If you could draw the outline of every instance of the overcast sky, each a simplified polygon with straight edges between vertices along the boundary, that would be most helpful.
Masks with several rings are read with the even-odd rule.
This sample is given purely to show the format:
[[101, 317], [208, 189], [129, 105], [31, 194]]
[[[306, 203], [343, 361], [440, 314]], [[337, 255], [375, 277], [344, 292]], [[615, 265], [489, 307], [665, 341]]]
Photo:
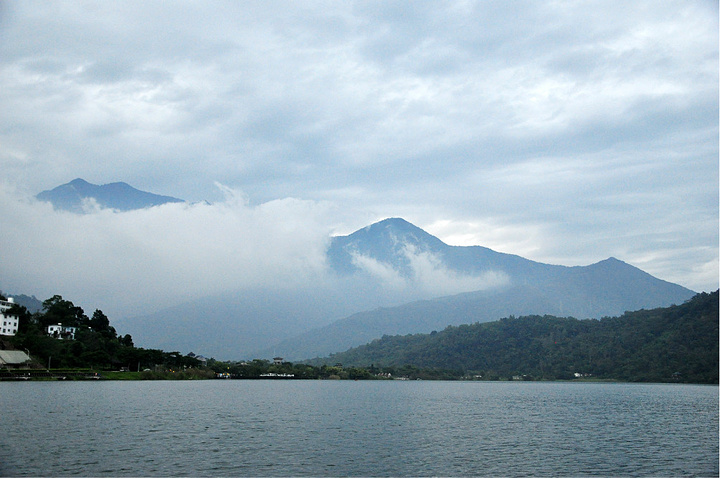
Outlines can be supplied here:
[[[280, 273], [293, 277], [322, 253], [323, 238], [332, 233], [347, 233], [385, 217], [399, 216], [454, 245], [479, 245], [553, 264], [585, 265], [613, 256], [657, 276], [698, 291], [718, 289], [718, 5], [716, 1], [480, 2], [465, 1], [389, 2], [260, 2], [94, 2], [0, 2], [0, 227], [0, 289], [45, 297], [60, 292], [71, 300], [104, 301], [109, 289], [132, 295], [153, 283], [213, 293], [223, 287], [217, 281], [241, 284], [273, 268], [257, 258], [276, 246], [286, 258], [305, 257]], [[104, 212], [82, 218], [54, 212], [28, 198], [78, 177], [99, 185], [122, 180], [140, 189], [213, 205], [160, 208], [159, 212], [112, 214]]]

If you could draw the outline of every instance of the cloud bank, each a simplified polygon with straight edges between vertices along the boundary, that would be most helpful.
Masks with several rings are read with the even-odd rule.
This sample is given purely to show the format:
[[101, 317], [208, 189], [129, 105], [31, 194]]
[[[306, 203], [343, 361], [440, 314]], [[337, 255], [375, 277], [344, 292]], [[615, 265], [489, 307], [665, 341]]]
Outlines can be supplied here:
[[224, 187], [225, 201], [215, 204], [173, 204], [122, 213], [100, 209], [84, 215], [52, 210], [51, 205], [30, 199], [18, 200], [6, 185], [0, 191], [0, 214], [4, 218], [0, 246], [2, 251], [13, 251], [0, 259], [3, 287], [20, 291], [31, 291], [44, 299], [56, 293], [90, 307], [96, 307], [122, 314], [140, 312], [230, 290], [261, 286], [289, 288], [314, 280], [321, 280], [324, 270], [324, 253], [329, 237], [327, 224], [328, 206], [318, 202], [287, 199], [272, 201], [256, 206], [250, 206], [240, 192]]
[[[100, 308], [107, 313], [128, 316], [146, 314], [165, 307], [234, 291], [266, 289], [286, 291], [314, 288], [338, 290], [353, 289], [328, 269], [325, 255], [331, 235], [330, 221], [332, 206], [326, 203], [288, 198], [252, 206], [242, 192], [219, 184], [225, 199], [218, 203], [172, 203], [146, 209], [123, 212], [100, 208], [93, 200], [85, 203], [86, 215], [54, 210], [52, 206], [29, 197], [19, 198], [17, 192], [6, 184], [0, 190], [0, 214], [5, 220], [0, 241], [0, 250], [14, 252], [0, 256], [1, 288], [18, 292], [31, 291], [42, 299], [59, 294], [87, 308]], [[413, 274], [406, 278], [390, 266], [366, 257], [354, 257], [366, 280], [354, 279], [356, 287], [376, 291], [384, 289], [375, 305], [452, 294], [502, 285], [508, 278], [490, 272], [476, 277], [459, 275], [447, 269], [433, 256], [406, 248], [404, 252]]]

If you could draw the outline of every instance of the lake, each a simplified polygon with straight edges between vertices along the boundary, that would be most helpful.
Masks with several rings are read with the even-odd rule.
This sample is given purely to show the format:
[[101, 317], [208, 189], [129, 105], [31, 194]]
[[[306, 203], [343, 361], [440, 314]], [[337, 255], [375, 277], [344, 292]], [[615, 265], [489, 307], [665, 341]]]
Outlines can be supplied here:
[[438, 476], [718, 476], [718, 386], [640, 384], [516, 382], [352, 381], [269, 381], [213, 380], [197, 381], [4, 382], [0, 384], [2, 411], [0, 439], [0, 476], [26, 476]]

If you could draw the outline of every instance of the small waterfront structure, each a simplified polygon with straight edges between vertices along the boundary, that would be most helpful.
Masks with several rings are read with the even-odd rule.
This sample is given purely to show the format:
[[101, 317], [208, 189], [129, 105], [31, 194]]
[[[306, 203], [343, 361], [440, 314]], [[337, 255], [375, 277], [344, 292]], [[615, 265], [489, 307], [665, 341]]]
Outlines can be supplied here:
[[10, 350], [0, 350], [0, 367], [16, 367], [27, 363], [31, 361], [31, 358], [24, 351]]
[[7, 310], [11, 308], [15, 304], [13, 298], [9, 298], [6, 300], [0, 300], [0, 335], [5, 336], [15, 336], [18, 330], [19, 320], [18, 316], [8, 314]]

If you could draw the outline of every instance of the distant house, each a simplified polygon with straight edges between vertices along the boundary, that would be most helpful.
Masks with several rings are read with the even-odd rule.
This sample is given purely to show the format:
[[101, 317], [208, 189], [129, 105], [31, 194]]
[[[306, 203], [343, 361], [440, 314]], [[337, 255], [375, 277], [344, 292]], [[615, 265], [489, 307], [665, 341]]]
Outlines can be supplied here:
[[206, 366], [207, 364], [208, 359], [205, 357], [201, 355], [197, 355], [193, 352], [191, 352], [187, 354], [187, 358], [188, 357], [194, 358], [199, 361], [201, 366]]
[[17, 316], [6, 314], [6, 311], [15, 305], [13, 298], [9, 298], [6, 300], [0, 300], [0, 335], [5, 336], [15, 336], [18, 330], [19, 319]]
[[282, 364], [284, 359], [281, 357], [274, 357], [273, 359], [273, 363], [276, 365], [280, 365]]
[[47, 334], [52, 337], [63, 340], [74, 340], [77, 327], [67, 327], [60, 324], [56, 325], [51, 325], [47, 327]]

